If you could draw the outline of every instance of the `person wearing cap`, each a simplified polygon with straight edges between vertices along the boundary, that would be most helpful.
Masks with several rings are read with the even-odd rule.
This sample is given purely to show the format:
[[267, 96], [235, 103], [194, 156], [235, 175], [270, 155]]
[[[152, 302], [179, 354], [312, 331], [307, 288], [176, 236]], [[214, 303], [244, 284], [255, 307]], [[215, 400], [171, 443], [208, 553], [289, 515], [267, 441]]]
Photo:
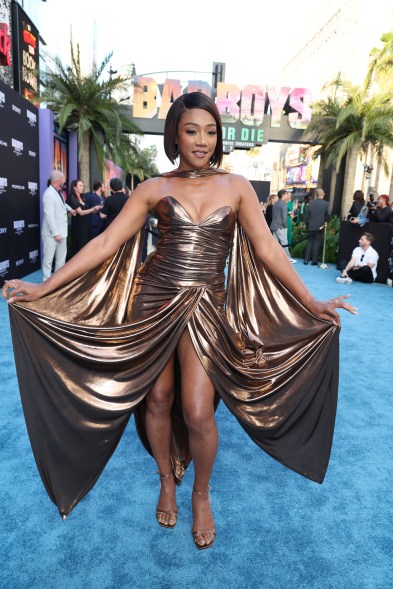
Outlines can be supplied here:
[[102, 209], [99, 213], [101, 219], [105, 219], [105, 228], [109, 226], [120, 212], [127, 201], [128, 197], [123, 190], [123, 185], [122, 181], [118, 178], [112, 178], [110, 181], [110, 188], [112, 192], [110, 196], [106, 199]]

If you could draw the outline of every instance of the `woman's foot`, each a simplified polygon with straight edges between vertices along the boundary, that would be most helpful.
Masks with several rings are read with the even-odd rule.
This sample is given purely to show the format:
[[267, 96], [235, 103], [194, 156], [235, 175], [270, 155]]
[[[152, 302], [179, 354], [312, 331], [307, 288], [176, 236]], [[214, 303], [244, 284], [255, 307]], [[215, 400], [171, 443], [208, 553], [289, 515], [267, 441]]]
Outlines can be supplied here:
[[216, 532], [210, 504], [210, 494], [209, 496], [210, 487], [205, 491], [199, 491], [194, 486], [192, 494], [192, 502], [194, 521], [192, 532], [197, 549], [201, 550], [209, 548], [213, 545], [215, 538]]
[[176, 503], [176, 486], [174, 476], [172, 472], [164, 475], [159, 472], [161, 486], [159, 499], [156, 512], [156, 516], [158, 523], [163, 527], [172, 528], [177, 524], [178, 510]]

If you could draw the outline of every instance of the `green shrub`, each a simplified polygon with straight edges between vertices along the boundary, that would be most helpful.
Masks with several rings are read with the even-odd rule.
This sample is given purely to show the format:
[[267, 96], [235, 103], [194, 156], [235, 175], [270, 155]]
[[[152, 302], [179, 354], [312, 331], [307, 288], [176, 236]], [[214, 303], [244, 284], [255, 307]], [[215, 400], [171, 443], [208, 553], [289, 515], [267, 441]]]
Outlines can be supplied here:
[[[337, 256], [339, 237], [340, 219], [337, 215], [333, 215], [328, 222], [326, 238], [325, 262], [336, 264], [337, 262]], [[302, 222], [298, 224], [293, 224], [292, 229], [292, 242], [293, 244], [290, 249], [291, 256], [295, 258], [304, 258], [307, 240], [307, 230], [305, 224]], [[319, 259], [322, 262], [323, 248], [322, 246], [321, 248]]]

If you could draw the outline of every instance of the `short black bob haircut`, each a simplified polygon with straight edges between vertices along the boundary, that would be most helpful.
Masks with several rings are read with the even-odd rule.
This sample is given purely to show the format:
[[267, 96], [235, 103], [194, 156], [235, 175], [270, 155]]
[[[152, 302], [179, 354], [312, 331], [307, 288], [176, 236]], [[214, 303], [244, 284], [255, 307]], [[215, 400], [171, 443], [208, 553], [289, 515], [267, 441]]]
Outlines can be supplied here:
[[175, 160], [178, 155], [176, 140], [178, 125], [181, 117], [187, 110], [196, 108], [205, 110], [211, 114], [215, 120], [217, 129], [217, 144], [213, 155], [210, 161], [210, 165], [220, 167], [223, 157], [222, 125], [220, 115], [216, 105], [211, 98], [200, 92], [192, 92], [187, 94], [183, 94], [174, 101], [169, 110], [166, 118], [164, 132], [164, 149], [167, 156], [171, 163], [175, 165]]

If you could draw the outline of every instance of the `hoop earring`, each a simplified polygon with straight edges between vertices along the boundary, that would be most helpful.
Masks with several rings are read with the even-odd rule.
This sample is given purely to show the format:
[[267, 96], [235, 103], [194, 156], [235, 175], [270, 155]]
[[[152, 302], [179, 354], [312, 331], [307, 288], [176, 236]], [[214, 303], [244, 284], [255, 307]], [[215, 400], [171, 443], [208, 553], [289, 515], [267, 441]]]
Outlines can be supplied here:
[[179, 145], [175, 144], [175, 148], [174, 155], [175, 158], [179, 157], [179, 153], [178, 146]]

